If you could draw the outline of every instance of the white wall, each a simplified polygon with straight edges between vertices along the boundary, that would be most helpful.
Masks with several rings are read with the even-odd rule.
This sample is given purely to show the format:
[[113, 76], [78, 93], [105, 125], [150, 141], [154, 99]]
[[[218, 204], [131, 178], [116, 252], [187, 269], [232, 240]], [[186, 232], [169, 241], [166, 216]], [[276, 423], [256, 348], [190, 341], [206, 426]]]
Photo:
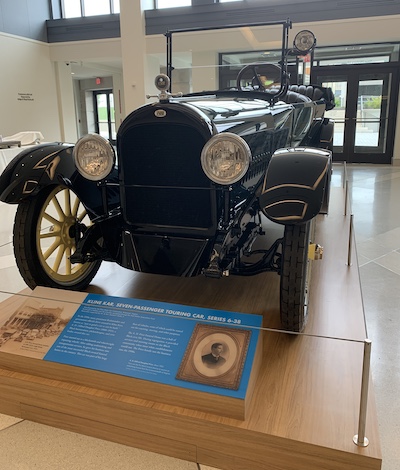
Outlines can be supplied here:
[[1, 66], [0, 71], [0, 135], [7, 136], [23, 131], [41, 131], [46, 141], [61, 140], [57, 94], [54, 68], [50, 59], [49, 48], [47, 44], [32, 40], [9, 35], [4, 33], [0, 33]]

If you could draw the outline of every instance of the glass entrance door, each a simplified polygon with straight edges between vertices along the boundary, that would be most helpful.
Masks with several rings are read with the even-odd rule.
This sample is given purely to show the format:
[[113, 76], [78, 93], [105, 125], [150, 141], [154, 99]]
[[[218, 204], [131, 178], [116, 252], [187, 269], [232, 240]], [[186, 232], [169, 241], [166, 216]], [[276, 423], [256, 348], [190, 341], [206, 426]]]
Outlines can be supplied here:
[[116, 138], [115, 120], [114, 99], [112, 90], [104, 90], [102, 91], [94, 91], [95, 111], [95, 120], [96, 132], [108, 140], [115, 144]]
[[355, 66], [351, 68], [340, 66], [335, 69], [322, 67], [315, 71], [316, 81], [320, 85], [332, 87], [335, 98], [336, 107], [325, 115], [335, 120], [334, 149], [334, 160], [352, 163], [390, 163], [393, 156], [393, 151], [396, 110], [399, 82], [397, 70], [393, 67], [370, 65], [366, 67]]

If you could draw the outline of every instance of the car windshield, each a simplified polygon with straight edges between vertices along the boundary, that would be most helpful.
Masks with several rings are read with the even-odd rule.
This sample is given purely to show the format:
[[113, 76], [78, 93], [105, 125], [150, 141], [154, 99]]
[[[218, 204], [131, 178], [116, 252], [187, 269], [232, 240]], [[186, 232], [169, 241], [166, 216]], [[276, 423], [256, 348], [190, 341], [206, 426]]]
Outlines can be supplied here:
[[[278, 22], [210, 29], [174, 30], [166, 33], [167, 49], [167, 55], [154, 57], [161, 65], [161, 70], [171, 78], [171, 93], [192, 93], [215, 90], [229, 90], [242, 89], [248, 91], [266, 91], [273, 94], [278, 93], [287, 77], [286, 62], [291, 21]], [[238, 77], [239, 73], [245, 66], [250, 66]]]

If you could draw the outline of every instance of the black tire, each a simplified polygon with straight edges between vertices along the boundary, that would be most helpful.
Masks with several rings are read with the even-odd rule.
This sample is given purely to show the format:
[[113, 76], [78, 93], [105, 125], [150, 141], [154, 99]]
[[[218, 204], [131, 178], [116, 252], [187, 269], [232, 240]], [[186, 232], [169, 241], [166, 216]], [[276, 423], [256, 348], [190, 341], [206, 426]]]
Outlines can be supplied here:
[[69, 257], [76, 249], [75, 230], [77, 220], [82, 225], [90, 225], [90, 220], [83, 205], [74, 193], [68, 188], [61, 186], [46, 187], [34, 198], [21, 202], [18, 207], [14, 223], [13, 236], [14, 252], [18, 268], [27, 285], [32, 289], [39, 285], [48, 287], [75, 290], [83, 290], [88, 286], [100, 267], [101, 260], [80, 264], [73, 264], [69, 261]]
[[282, 264], [280, 286], [280, 302], [281, 324], [282, 328], [287, 331], [300, 332], [304, 329], [307, 317], [308, 295], [311, 266], [308, 257], [312, 221], [305, 224], [299, 225], [289, 225], [285, 226], [283, 246], [282, 249]]

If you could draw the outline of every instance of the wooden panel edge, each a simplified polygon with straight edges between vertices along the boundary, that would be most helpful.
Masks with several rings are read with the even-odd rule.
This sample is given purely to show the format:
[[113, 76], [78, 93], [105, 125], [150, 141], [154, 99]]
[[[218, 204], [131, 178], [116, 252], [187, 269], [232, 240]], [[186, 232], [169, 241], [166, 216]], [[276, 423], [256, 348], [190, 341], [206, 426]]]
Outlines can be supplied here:
[[245, 420], [245, 414], [247, 397], [244, 399], [202, 392], [134, 378], [115, 374], [35, 359], [23, 356], [0, 352], [0, 367], [4, 370], [41, 377], [51, 380], [57, 380], [97, 389], [161, 403], [172, 406], [177, 406], [203, 412], [240, 420]]

